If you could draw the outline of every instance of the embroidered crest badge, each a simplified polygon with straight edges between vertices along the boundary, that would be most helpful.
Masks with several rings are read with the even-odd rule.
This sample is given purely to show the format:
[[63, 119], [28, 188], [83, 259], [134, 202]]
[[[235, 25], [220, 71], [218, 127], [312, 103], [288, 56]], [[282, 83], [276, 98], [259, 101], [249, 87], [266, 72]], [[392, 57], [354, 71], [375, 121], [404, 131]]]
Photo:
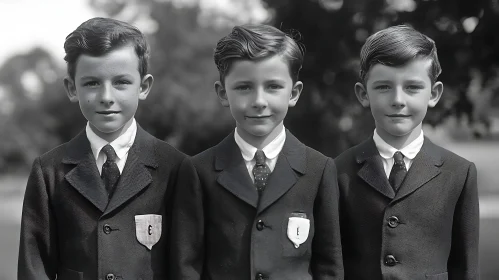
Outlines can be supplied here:
[[151, 250], [154, 245], [158, 242], [161, 236], [162, 230], [162, 216], [154, 214], [148, 214], [144, 215], [135, 215], [136, 233], [137, 240], [143, 245]]
[[290, 241], [294, 244], [295, 248], [297, 248], [307, 240], [309, 234], [310, 226], [310, 220], [306, 218], [298, 217], [289, 217], [288, 223], [287, 234], [288, 237]]

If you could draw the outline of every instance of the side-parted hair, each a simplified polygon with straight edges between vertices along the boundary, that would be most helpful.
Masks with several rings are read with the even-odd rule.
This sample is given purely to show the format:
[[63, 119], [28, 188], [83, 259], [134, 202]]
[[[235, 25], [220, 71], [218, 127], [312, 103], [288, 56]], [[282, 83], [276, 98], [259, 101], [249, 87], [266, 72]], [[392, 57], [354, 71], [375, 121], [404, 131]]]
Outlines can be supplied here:
[[360, 79], [364, 86], [368, 78], [369, 71], [374, 65], [379, 64], [390, 66], [401, 66], [415, 59], [431, 59], [431, 65], [428, 70], [431, 82], [434, 84], [441, 72], [441, 68], [437, 54], [437, 49], [435, 43], [432, 39], [409, 26], [403, 25], [398, 25], [387, 28], [377, 32], [369, 37], [368, 37], [361, 50], [360, 57]]
[[83, 23], [71, 33], [66, 38], [64, 45], [66, 55], [64, 59], [67, 63], [67, 69], [69, 77], [74, 80], [77, 61], [80, 55], [84, 54], [92, 56], [101, 56], [106, 54], [117, 48], [121, 47], [130, 43], [134, 48], [139, 60], [139, 72], [142, 77], [147, 74], [148, 68], [149, 51], [149, 46], [143, 33], [135, 27], [125, 22], [109, 18], [103, 18], [97, 17], [88, 20]]
[[305, 47], [294, 39], [300, 34], [296, 31], [293, 35], [289, 35], [282, 31], [272, 26], [260, 24], [254, 25], [246, 25], [236, 26], [232, 29], [231, 33], [219, 40], [214, 52], [214, 60], [220, 75], [220, 81], [223, 85], [226, 76], [227, 76], [234, 61], [239, 60], [250, 60], [254, 61], [267, 58], [276, 55], [281, 55], [288, 64], [291, 77], [294, 83], [298, 80], [299, 72], [302, 67], [305, 51]]

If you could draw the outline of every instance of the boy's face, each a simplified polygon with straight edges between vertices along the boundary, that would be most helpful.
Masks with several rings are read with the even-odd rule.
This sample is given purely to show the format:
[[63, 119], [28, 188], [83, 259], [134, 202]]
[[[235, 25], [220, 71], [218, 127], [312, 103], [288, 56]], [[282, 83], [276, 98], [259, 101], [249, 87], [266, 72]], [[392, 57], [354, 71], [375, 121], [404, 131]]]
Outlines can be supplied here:
[[377, 64], [373, 66], [369, 72], [365, 86], [359, 83], [355, 85], [356, 94], [359, 100], [364, 107], [370, 107], [373, 116], [375, 120], [377, 132], [383, 139], [389, 143], [403, 139], [408, 143], [416, 138], [420, 133], [421, 124], [426, 114], [428, 107], [434, 107], [440, 98], [443, 90], [443, 85], [440, 81], [432, 85], [428, 72], [431, 62], [429, 59], [417, 59], [399, 67], [394, 67]]
[[278, 55], [256, 61], [244, 60], [233, 61], [229, 72], [226, 76], [224, 85], [219, 81], [215, 83], [215, 88], [223, 106], [229, 107], [238, 127], [238, 132], [240, 136], [254, 146], [257, 143], [261, 143], [263, 139], [274, 139], [282, 129], [284, 119], [287, 113], [289, 107], [293, 107], [298, 101], [303, 85], [300, 81], [293, 83], [289, 70], [288, 64]]
[[78, 58], [74, 80], [66, 78], [64, 82], [70, 101], [79, 103], [82, 113], [89, 122], [91, 129], [99, 136], [109, 142], [113, 141], [129, 127], [138, 106], [138, 101], [146, 99], [153, 82], [152, 75], [146, 75], [141, 79], [138, 67], [138, 58], [132, 45], [125, 46], [115, 49], [104, 55], [96, 57], [83, 54]]

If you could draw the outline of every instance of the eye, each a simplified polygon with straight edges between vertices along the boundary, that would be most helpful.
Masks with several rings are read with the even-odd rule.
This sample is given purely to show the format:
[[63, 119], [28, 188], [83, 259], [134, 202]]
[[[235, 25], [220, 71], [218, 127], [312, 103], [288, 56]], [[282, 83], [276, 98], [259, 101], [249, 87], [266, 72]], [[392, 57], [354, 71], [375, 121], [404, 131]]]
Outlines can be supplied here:
[[390, 86], [386, 85], [378, 85], [374, 87], [375, 90], [384, 91], [389, 90], [390, 88]]
[[420, 85], [408, 85], [406, 88], [410, 91], [418, 91], [424, 89], [424, 86]]
[[122, 79], [118, 80], [114, 83], [117, 85], [127, 85], [132, 83], [128, 80]]
[[234, 89], [234, 90], [241, 91], [246, 91], [251, 89], [252, 88], [248, 85], [238, 85], [240, 86], [236, 86]]
[[83, 87], [95, 87], [99, 85], [100, 84], [96, 81], [88, 81], [84, 83], [83, 82]]
[[278, 90], [284, 88], [282, 85], [276, 84], [270, 84], [268, 87], [269, 89], [274, 90]]

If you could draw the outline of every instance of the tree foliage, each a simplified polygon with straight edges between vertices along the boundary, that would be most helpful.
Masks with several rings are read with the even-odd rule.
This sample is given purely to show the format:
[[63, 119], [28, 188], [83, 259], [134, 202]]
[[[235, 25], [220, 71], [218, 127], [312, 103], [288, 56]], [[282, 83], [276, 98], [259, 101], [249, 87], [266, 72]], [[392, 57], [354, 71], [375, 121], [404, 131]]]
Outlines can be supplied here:
[[[458, 112], [452, 110], [459, 102], [469, 106], [468, 95], [462, 94], [472, 78], [469, 72], [481, 74], [481, 83], [485, 86], [498, 75], [494, 72], [499, 60], [499, 35], [496, 31], [499, 21], [499, 5], [497, 0], [425, 0], [299, 0], [264, 0], [263, 4], [271, 11], [270, 24], [296, 35], [298, 30], [302, 37], [296, 37], [307, 47], [305, 62], [300, 77], [306, 86], [296, 107], [290, 110], [285, 125], [306, 144], [330, 156], [334, 156], [371, 134], [374, 126], [370, 113], [359, 105], [353, 93], [353, 86], [357, 79], [359, 50], [367, 36], [390, 25], [406, 23], [429, 35], [436, 41], [443, 70], [441, 78], [445, 85], [445, 96], [439, 108], [430, 111], [427, 121], [436, 126], [445, 114]], [[227, 34], [232, 26], [219, 23], [239, 23], [239, 17], [203, 11], [198, 1], [162, 0], [111, 0], [107, 1], [89, 0], [90, 4], [101, 14], [130, 22], [146, 32], [151, 46], [151, 72], [155, 78], [153, 89], [147, 100], [140, 103], [136, 118], [143, 127], [157, 137], [167, 141], [188, 154], [195, 154], [219, 142], [235, 126], [228, 110], [220, 105], [213, 89], [218, 74], [212, 56], [217, 40]], [[11, 57], [0, 70], [0, 128], [3, 132], [0, 150], [0, 172], [11, 171], [15, 167], [25, 168], [30, 165], [34, 157], [70, 139], [83, 129], [85, 123], [77, 104], [69, 103], [62, 85], [62, 78], [66, 74], [47, 52], [41, 49], [35, 49], [30, 53]], [[473, 32], [466, 31], [464, 21], [469, 18], [472, 25], [478, 22]], [[245, 5], [245, 0], [233, 0]]]

